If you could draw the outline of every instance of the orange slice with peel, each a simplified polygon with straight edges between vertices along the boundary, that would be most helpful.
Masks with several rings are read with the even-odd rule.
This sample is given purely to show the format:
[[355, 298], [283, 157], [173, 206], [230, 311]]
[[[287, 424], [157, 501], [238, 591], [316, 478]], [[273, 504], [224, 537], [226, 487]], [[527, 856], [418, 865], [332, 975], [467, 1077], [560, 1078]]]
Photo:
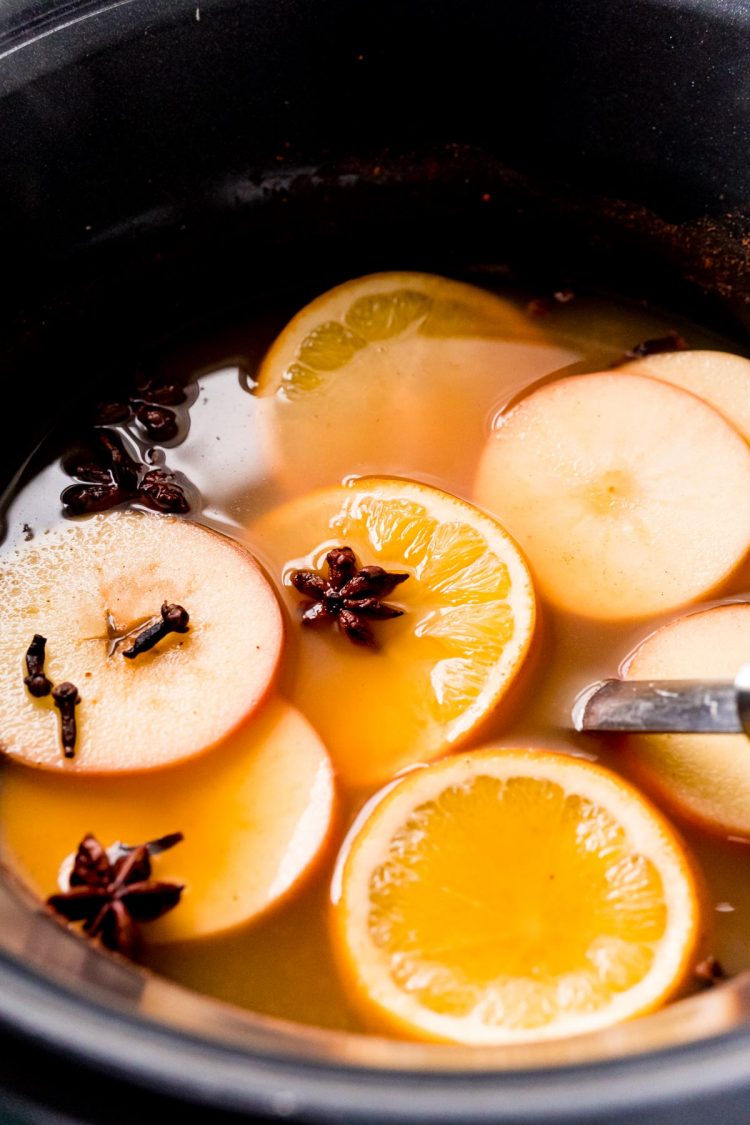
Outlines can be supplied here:
[[[250, 539], [279, 584], [291, 621], [287, 634], [293, 657], [284, 689], [322, 735], [341, 778], [352, 786], [374, 785], [405, 766], [437, 757], [469, 735], [509, 688], [529, 649], [535, 622], [535, 601], [528, 570], [514, 542], [495, 521], [459, 499], [420, 483], [386, 478], [369, 478], [307, 495], [265, 515], [250, 530]], [[310, 569], [325, 574], [327, 552], [338, 546], [352, 547], [360, 566], [375, 565], [410, 576], [387, 595], [386, 602], [403, 610], [402, 617], [372, 623], [377, 648], [355, 646], [332, 624], [306, 629], [300, 620], [304, 602], [290, 583], [295, 570]]]
[[322, 854], [330, 835], [334, 805], [333, 774], [327, 752], [309, 723], [292, 706], [275, 698], [220, 750], [178, 766], [135, 777], [70, 777], [6, 763], [0, 789], [0, 832], [5, 853], [19, 873], [43, 898], [57, 891], [60, 870], [85, 835], [92, 832], [106, 849], [118, 841], [134, 846], [179, 830], [185, 837], [179, 845], [153, 858], [154, 878], [185, 885], [179, 906], [142, 931], [148, 942], [177, 941], [216, 934], [259, 917], [294, 890]]
[[702, 927], [700, 895], [691, 860], [671, 827], [631, 786], [607, 770], [586, 761], [554, 753], [494, 748], [457, 755], [409, 774], [389, 790], [355, 830], [340, 859], [334, 885], [333, 925], [336, 949], [351, 990], [370, 1025], [409, 1037], [481, 1045], [527, 1042], [593, 1031], [657, 1008], [674, 995], [691, 970]]
[[263, 413], [268, 460], [282, 481], [297, 488], [337, 483], [347, 474], [377, 471], [412, 475], [430, 469], [431, 478], [449, 475], [454, 484], [469, 483], [483, 435], [485, 420], [503, 386], [508, 393], [579, 358], [578, 352], [549, 343], [540, 326], [507, 300], [475, 286], [424, 273], [390, 271], [352, 280], [319, 296], [292, 318], [270, 349], [257, 372], [257, 394], [273, 398]]

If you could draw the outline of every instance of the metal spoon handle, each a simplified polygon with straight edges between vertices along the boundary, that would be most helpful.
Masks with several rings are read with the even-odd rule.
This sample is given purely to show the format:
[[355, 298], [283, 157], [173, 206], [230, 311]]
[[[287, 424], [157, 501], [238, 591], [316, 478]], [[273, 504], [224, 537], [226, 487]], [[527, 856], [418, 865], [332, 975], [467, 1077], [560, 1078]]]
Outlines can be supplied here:
[[750, 665], [744, 665], [733, 682], [681, 680], [633, 681], [615, 679], [602, 681], [586, 689], [575, 702], [572, 713], [574, 728], [579, 731], [596, 731], [698, 733], [746, 733], [750, 738]]

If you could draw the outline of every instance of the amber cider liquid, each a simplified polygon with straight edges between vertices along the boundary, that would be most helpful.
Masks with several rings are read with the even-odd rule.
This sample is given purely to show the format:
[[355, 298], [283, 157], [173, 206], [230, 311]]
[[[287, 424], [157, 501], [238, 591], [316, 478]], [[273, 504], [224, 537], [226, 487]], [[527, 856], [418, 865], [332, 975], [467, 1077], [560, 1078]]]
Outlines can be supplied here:
[[[258, 318], [239, 318], [192, 333], [165, 347], [154, 363], [155, 375], [194, 384], [185, 439], [152, 455], [189, 479], [201, 497], [192, 518], [245, 542], [245, 528], [259, 515], [296, 494], [264, 453], [269, 401], [254, 394], [254, 372], [268, 344], [301, 303]], [[325, 861], [290, 899], [261, 919], [220, 936], [170, 945], [145, 945], [144, 964], [190, 988], [264, 1014], [326, 1028], [363, 1030], [337, 975], [328, 934], [329, 894], [336, 853], [354, 817], [372, 793], [341, 791], [336, 838]], [[615, 625], [581, 619], [542, 605], [543, 641], [519, 707], [482, 731], [481, 744], [549, 748], [578, 754], [623, 773], [623, 761], [613, 740], [575, 734], [570, 725], [570, 708], [580, 690], [594, 681], [614, 675], [637, 644], [667, 619], [663, 617]], [[491, 385], [464, 380], [468, 409], [461, 414], [452, 438], [457, 449], [473, 451], [477, 461], [496, 414], [523, 391], [517, 369], [528, 369], [527, 386], [557, 375], [606, 369], [637, 343], [678, 331], [690, 347], [737, 351], [734, 345], [693, 324], [637, 304], [578, 294], [566, 303], [552, 300], [539, 325], [548, 346], [545, 357], [528, 364], [500, 364]], [[714, 921], [713, 951], [729, 975], [750, 967], [750, 841], [714, 838], [678, 823], [706, 878]], [[51, 435], [6, 499], [4, 552], [61, 521], [60, 492], [71, 482], [60, 465], [69, 430]], [[372, 459], [348, 467], [349, 474], [388, 472], [416, 478], [468, 499], [471, 464], [454, 477], [445, 470], [444, 448], [415, 466], [405, 454], [403, 465], [394, 464], [392, 448], [385, 466]], [[750, 599], [750, 569], [746, 568], [719, 600]], [[532, 292], [502, 290], [502, 295], [526, 312]], [[320, 446], [332, 439], [329, 428], [320, 426]], [[317, 419], [310, 419], [314, 444]]]

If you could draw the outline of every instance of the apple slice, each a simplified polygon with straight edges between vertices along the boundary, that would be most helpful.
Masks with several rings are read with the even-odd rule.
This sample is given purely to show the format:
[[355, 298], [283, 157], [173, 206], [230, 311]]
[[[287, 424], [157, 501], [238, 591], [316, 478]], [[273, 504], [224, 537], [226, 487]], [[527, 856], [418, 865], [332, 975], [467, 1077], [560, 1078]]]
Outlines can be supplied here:
[[[275, 595], [252, 556], [243, 547], [209, 530], [178, 519], [135, 512], [113, 512], [61, 528], [4, 558], [0, 572], [0, 727], [3, 749], [9, 756], [46, 769], [109, 773], [153, 768], [190, 757], [219, 743], [253, 713], [268, 691], [280, 657], [283, 638], [282, 619]], [[81, 699], [75, 710], [77, 733], [73, 757], [65, 759], [61, 743], [61, 721], [51, 695], [34, 699], [24, 684], [24, 656], [35, 633], [47, 639], [45, 672], [52, 684], [73, 683]], [[179, 604], [190, 614], [187, 633], [171, 633], [144, 654], [128, 660], [135, 630], [159, 614], [163, 603]]]
[[[713, 831], [750, 838], [750, 772], [748, 768], [748, 744], [745, 735], [657, 734], [645, 736], [629, 736], [625, 742], [627, 758], [635, 776], [663, 803], [674, 812]], [[747, 662], [750, 651], [750, 604], [732, 603], [687, 615], [668, 623], [646, 639], [629, 659], [624, 674], [628, 679], [706, 679], [733, 680], [741, 665]]]
[[691, 394], [656, 380], [618, 372], [567, 377], [539, 388], [498, 421], [483, 455], [475, 486], [475, 500], [494, 514], [525, 550], [543, 595], [561, 608], [591, 618], [626, 619], [647, 616], [681, 606], [717, 588], [732, 574], [750, 547], [750, 448], [715, 410]]
[[620, 368], [628, 373], [659, 379], [689, 391], [713, 406], [738, 429], [745, 439], [750, 442], [750, 362], [747, 358], [730, 353], [711, 350], [686, 350], [654, 354], [634, 360]]
[[86, 833], [92, 832], [106, 848], [118, 841], [136, 845], [176, 830], [186, 837], [178, 846], [154, 858], [154, 878], [186, 885], [179, 906], [142, 932], [147, 941], [166, 942], [211, 935], [258, 917], [292, 891], [320, 857], [329, 838], [334, 808], [333, 774], [327, 752], [311, 725], [289, 704], [274, 698], [215, 754], [144, 776], [115, 778], [68, 776], [7, 765], [0, 794], [0, 815], [4, 853], [21, 876], [44, 898], [56, 890], [61, 867]]

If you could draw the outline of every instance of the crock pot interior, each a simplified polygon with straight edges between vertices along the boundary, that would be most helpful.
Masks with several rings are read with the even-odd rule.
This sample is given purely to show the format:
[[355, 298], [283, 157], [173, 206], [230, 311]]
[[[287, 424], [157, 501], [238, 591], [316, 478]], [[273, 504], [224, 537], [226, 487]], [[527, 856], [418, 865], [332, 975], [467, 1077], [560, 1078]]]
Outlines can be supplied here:
[[[71, 3], [12, 3], [0, 17], [0, 228], [8, 285], [0, 344], [0, 371], [16, 402], [0, 455], [6, 483], [50, 417], [83, 386], [105, 384], [137, 366], [156, 346], [200, 322], [298, 294], [302, 298], [348, 276], [383, 268], [417, 268], [481, 276], [509, 272], [540, 286], [588, 284], [652, 300], [742, 336], [749, 315], [748, 104], [734, 77], [745, 67], [741, 4], [636, 2], [503, 5], [414, 2], [377, 4], [139, 0]], [[327, 1119], [542, 1120], [534, 1089], [579, 1120], [594, 1118], [603, 1104], [597, 1076], [608, 1081], [609, 1106], [624, 1109], [637, 1101], [628, 1065], [650, 1066], [652, 1104], [682, 1096], [700, 1070], [703, 1090], [734, 1089], [745, 1072], [749, 991], [745, 979], [604, 1035], [521, 1050], [468, 1051], [305, 1030], [220, 1005], [102, 955], [60, 928], [9, 879], [0, 888], [0, 1015], [7, 1027], [130, 1079], [219, 1104]], [[501, 1070], [506, 1096], [498, 1103], [495, 1076]]]

